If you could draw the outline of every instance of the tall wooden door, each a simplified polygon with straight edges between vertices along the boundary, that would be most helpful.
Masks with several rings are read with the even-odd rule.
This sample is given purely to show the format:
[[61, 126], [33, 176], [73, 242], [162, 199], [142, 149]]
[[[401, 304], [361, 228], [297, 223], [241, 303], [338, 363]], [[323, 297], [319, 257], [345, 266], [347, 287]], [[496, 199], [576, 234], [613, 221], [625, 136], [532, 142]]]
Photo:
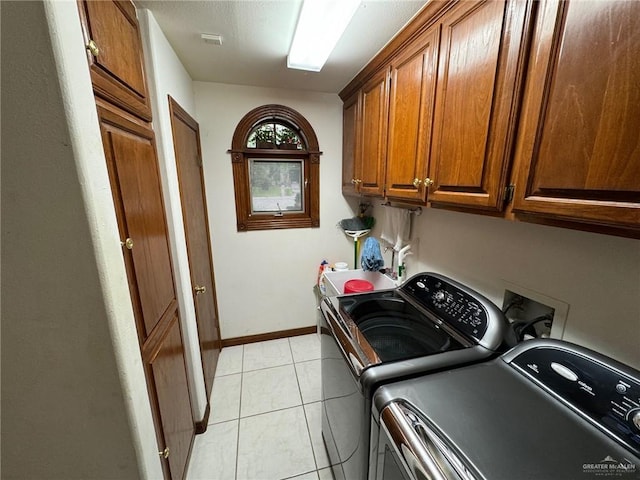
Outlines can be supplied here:
[[176, 480], [183, 478], [195, 432], [190, 400], [176, 294], [171, 266], [170, 254], [153, 131], [146, 125], [110, 106], [98, 101], [98, 113], [107, 164], [117, 217], [142, 356], [156, 428], [158, 444], [166, 477]]
[[182, 209], [190, 271], [191, 281], [207, 396], [209, 398], [212, 388], [214, 375], [221, 346], [210, 237], [200, 145], [199, 125], [173, 98], [169, 97], [169, 102], [173, 134], [174, 147], [178, 172]]

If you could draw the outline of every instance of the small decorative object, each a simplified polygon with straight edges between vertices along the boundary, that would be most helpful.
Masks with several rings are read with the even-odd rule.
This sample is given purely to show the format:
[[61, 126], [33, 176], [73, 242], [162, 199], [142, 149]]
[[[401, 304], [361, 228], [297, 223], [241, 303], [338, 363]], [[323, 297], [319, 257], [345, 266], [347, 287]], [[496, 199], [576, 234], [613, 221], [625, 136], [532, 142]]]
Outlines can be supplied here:
[[264, 128], [259, 128], [254, 132], [255, 148], [266, 149], [271, 149], [275, 148], [274, 137], [274, 133], [272, 129]]
[[290, 149], [295, 150], [299, 149], [300, 144], [300, 140], [298, 134], [291, 130], [287, 128], [283, 128], [278, 132], [277, 136], [278, 148], [283, 149]]

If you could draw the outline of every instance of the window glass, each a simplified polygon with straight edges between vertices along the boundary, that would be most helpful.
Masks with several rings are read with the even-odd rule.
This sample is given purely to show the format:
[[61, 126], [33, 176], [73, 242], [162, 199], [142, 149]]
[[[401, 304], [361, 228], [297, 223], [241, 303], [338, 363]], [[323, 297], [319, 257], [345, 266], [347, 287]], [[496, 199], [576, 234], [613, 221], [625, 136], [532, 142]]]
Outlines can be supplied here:
[[270, 212], [278, 214], [285, 214], [289, 212], [304, 212], [301, 187], [303, 183], [304, 173], [302, 160], [293, 160], [289, 161], [260, 159], [252, 159], [249, 166], [252, 213], [265, 213]]

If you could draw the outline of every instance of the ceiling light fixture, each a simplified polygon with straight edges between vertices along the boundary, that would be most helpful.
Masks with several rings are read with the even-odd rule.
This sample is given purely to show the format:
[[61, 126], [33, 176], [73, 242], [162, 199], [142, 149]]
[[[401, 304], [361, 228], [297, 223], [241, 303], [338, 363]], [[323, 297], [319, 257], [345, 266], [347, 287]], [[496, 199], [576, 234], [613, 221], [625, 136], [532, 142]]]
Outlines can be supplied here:
[[362, 0], [304, 0], [292, 44], [287, 59], [287, 68], [313, 71], [320, 71], [355, 13]]

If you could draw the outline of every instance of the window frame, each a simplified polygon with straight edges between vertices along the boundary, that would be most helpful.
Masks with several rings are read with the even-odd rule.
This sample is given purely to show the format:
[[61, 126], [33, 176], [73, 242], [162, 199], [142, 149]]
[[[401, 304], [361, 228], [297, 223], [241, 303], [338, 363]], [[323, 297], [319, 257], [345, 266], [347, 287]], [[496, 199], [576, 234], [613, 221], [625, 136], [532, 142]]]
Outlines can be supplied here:
[[[232, 137], [232, 147], [227, 151], [231, 156], [234, 184], [237, 225], [237, 231], [245, 231], [296, 228], [316, 228], [320, 227], [319, 216], [319, 182], [320, 152], [316, 134], [310, 124], [300, 113], [286, 106], [274, 104], [268, 104], [256, 108], [247, 113], [239, 122]], [[252, 159], [281, 161], [302, 160], [304, 176], [301, 190], [303, 210], [299, 212], [261, 213], [252, 213], [252, 204], [249, 169], [249, 165]], [[300, 135], [306, 149], [277, 149], [251, 148], [247, 147], [249, 135], [257, 125], [265, 122], [275, 122], [293, 126]]]

